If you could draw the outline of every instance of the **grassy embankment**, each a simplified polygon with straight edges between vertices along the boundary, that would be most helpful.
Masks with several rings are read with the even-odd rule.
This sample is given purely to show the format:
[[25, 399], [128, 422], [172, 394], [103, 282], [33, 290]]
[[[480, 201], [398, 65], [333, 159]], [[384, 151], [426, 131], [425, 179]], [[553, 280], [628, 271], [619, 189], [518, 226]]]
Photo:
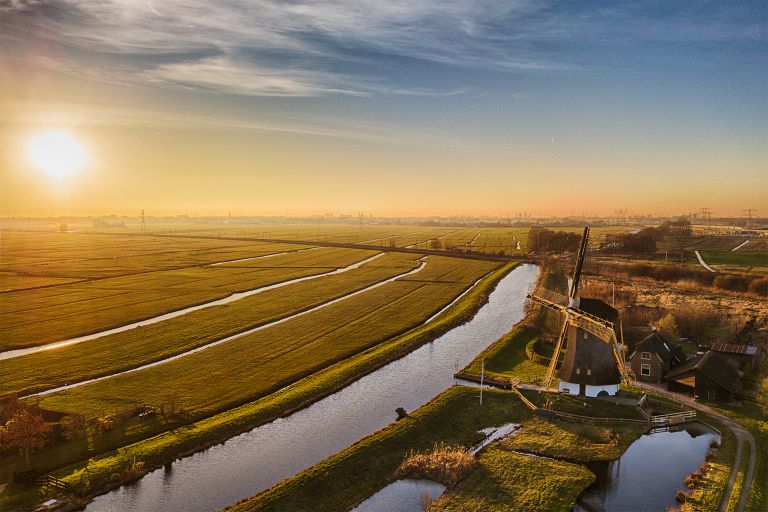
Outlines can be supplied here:
[[[768, 471], [768, 418], [763, 410], [754, 403], [745, 401], [738, 407], [718, 407], [718, 411], [728, 416], [748, 429], [752, 434], [756, 442], [757, 456], [754, 478], [746, 508], [747, 512], [756, 512], [768, 509]], [[748, 450], [746, 444], [744, 449]]]
[[[707, 417], [701, 421], [718, 429], [722, 434], [720, 447], [711, 461], [705, 477], [698, 483], [688, 499], [681, 507], [682, 512], [706, 512], [717, 510], [722, 500], [730, 475], [735, 456], [736, 446], [736, 440], [734, 435], [725, 425], [713, 418]], [[738, 503], [739, 494], [732, 493], [730, 503]], [[684, 483], [680, 481], [680, 490], [687, 490]]]
[[[484, 404], [479, 406], [477, 389], [458, 386], [450, 389], [404, 419], [364, 439], [313, 467], [234, 507], [234, 511], [307, 511], [322, 510], [327, 512], [348, 510], [394, 479], [395, 472], [410, 450], [428, 450], [436, 443], [471, 445], [483, 438], [480, 429], [512, 422], [523, 422], [531, 419], [532, 415], [512, 393], [489, 389], [484, 395]], [[470, 494], [476, 489], [483, 494], [483, 506], [477, 509], [461, 505], [458, 510], [495, 510], [486, 506], [488, 496], [493, 496], [496, 503], [508, 505], [515, 502], [518, 511], [567, 510], [578, 495], [595, 478], [584, 467], [564, 462], [535, 459], [491, 446], [478, 459], [479, 467], [465, 482], [477, 481], [477, 488], [460, 483], [455, 489], [457, 493], [468, 487]], [[482, 493], [500, 481], [504, 481], [492, 492]], [[463, 499], [462, 495], [456, 495], [449, 503]], [[497, 480], [489, 479], [492, 474]]]
[[523, 512], [553, 511], [570, 512], [579, 494], [595, 480], [595, 476], [585, 467], [567, 462], [539, 459], [506, 450], [501, 447], [493, 445], [480, 453], [478, 459], [479, 467], [469, 477], [447, 492], [430, 507], [429, 511], [464, 512], [503, 512], [512, 510]]
[[[555, 314], [541, 308], [537, 312], [529, 315], [523, 325], [509, 332], [481, 353], [465, 368], [459, 373], [463, 375], [479, 377], [484, 363], [486, 378], [508, 380], [512, 378], [519, 379], [525, 383], [540, 384], [546, 374], [546, 367], [552, 355], [553, 347], [549, 344], [540, 341], [540, 329], [544, 322], [546, 314]], [[564, 275], [548, 273], [541, 276], [540, 285], [547, 289], [563, 292], [568, 285]], [[551, 385], [557, 385], [558, 379], [554, 377]]]
[[177, 318], [107, 336], [56, 350], [40, 352], [4, 361], [0, 364], [3, 370], [0, 374], [0, 388], [7, 392], [27, 393], [114, 373], [166, 358], [225, 337], [284, 318], [343, 296], [416, 267], [418, 255], [395, 253], [388, 253], [356, 269], [340, 274], [327, 276], [271, 290], [224, 305], [199, 310]]
[[[598, 426], [566, 421], [535, 419], [529, 421], [520, 433], [502, 443], [508, 448], [566, 460], [576, 460], [584, 462], [613, 460], [619, 458], [632, 442], [648, 429], [642, 426], [602, 425]], [[620, 412], [617, 416], [624, 417], [632, 415], [630, 407], [610, 405], [610, 409], [603, 412], [606, 417], [613, 417], [618, 408]], [[555, 409], [563, 410], [556, 404]]]
[[120, 326], [186, 307], [226, 297], [233, 293], [252, 289], [300, 277], [324, 273], [365, 259], [377, 253], [371, 251], [352, 249], [324, 248], [311, 251], [297, 252], [249, 262], [216, 266], [199, 266], [174, 270], [166, 270], [38, 289], [8, 292], [2, 295], [3, 309], [0, 315], [0, 351], [44, 344]]
[[[121, 448], [114, 452], [92, 457], [88, 462], [79, 462], [54, 473], [88, 492], [100, 492], [119, 483], [111, 480], [114, 474], [120, 475], [135, 460], [143, 462], [145, 471], [163, 464], [167, 459], [193, 453], [255, 427], [300, 409], [338, 390], [362, 376], [407, 353], [469, 319], [487, 299], [487, 294], [516, 264], [511, 263], [494, 271], [460, 300], [427, 325], [420, 325], [403, 334], [337, 363], [303, 379], [291, 386], [249, 403], [210, 417]], [[7, 491], [0, 498], [0, 506], [9, 507], [33, 498], [29, 493], [20, 495]], [[72, 447], [69, 453], [62, 453], [58, 461], [63, 462], [82, 459], [81, 449]]]

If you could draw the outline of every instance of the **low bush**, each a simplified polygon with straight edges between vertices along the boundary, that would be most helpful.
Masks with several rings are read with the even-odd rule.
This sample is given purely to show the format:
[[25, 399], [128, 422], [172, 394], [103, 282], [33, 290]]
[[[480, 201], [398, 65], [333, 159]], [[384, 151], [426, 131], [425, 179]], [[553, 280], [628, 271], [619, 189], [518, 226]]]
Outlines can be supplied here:
[[438, 482], [451, 487], [460, 481], [474, 469], [476, 464], [476, 459], [463, 446], [449, 446], [441, 442], [436, 443], [432, 451], [427, 453], [410, 452], [396, 472], [396, 477], [401, 478], [426, 479]]

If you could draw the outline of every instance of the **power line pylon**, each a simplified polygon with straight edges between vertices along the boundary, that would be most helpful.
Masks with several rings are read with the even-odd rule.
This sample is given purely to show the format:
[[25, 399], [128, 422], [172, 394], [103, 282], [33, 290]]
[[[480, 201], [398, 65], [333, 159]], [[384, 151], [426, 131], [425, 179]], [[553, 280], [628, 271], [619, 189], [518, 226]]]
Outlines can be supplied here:
[[708, 224], [711, 221], [711, 217], [714, 212], [708, 207], [704, 207], [700, 209], [700, 215], [702, 219], [706, 219]]
[[744, 209], [745, 214], [746, 212], [747, 220], [746, 227], [749, 228], [751, 227], [751, 222], [753, 217], [753, 213], [759, 212], [758, 211], [758, 210], [750, 208], [746, 209]]

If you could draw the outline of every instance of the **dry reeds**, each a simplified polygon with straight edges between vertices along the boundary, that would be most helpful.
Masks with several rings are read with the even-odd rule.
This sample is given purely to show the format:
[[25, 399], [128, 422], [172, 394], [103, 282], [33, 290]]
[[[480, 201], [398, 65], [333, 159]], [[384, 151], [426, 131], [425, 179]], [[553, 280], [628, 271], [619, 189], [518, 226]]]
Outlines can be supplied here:
[[475, 457], [469, 453], [467, 449], [461, 446], [452, 446], [441, 443], [436, 443], [432, 451], [427, 453], [409, 452], [405, 459], [396, 472], [397, 478], [405, 478], [426, 479], [438, 482], [450, 487], [455, 485], [474, 469], [476, 462]]
[[737, 293], [744, 293], [760, 297], [768, 296], [768, 277], [754, 275], [713, 273], [707, 271], [667, 264], [650, 264], [637, 262], [629, 263], [610, 261], [593, 262], [589, 271], [600, 275], [617, 277], [622, 276], [626, 278], [637, 277], [644, 277], [669, 282], [685, 288], [696, 290], [724, 290]]

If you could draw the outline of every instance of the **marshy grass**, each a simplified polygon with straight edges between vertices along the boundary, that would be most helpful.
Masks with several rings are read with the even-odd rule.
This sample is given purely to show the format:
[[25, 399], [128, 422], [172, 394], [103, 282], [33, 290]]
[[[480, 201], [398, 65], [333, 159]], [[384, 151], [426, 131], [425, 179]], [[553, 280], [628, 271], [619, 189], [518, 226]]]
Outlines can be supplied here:
[[448, 445], [439, 441], [430, 452], [420, 452], [410, 451], [396, 472], [396, 477], [401, 478], [424, 479], [435, 481], [450, 487], [455, 485], [475, 469], [477, 463], [475, 457], [469, 453], [468, 449], [459, 445]]

